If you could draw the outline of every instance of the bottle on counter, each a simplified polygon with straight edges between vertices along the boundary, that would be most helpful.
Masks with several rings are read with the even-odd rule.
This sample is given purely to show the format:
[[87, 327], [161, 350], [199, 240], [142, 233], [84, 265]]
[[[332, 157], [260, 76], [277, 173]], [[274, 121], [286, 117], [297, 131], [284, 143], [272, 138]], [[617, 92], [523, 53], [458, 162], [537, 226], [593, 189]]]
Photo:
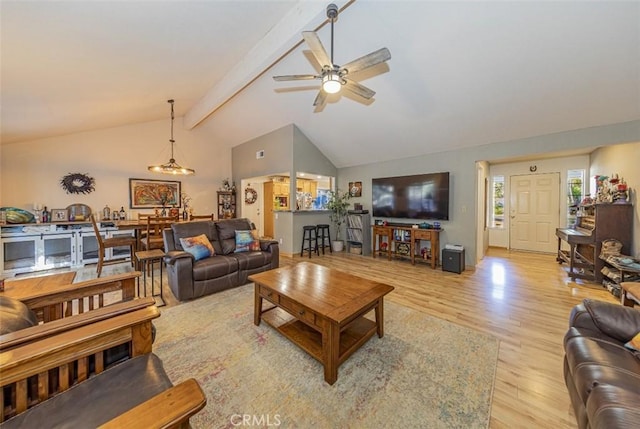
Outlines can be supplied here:
[[49, 223], [50, 221], [50, 212], [48, 211], [46, 206], [44, 206], [44, 208], [42, 212], [42, 222], [45, 223]]
[[103, 220], [110, 220], [111, 218], [111, 211], [107, 204], [103, 210]]
[[116, 210], [115, 209], [112, 213], [112, 220], [115, 221], [119, 220], [119, 212]]
[[126, 213], [122, 205], [121, 208], [119, 212], [119, 219], [121, 220], [125, 220], [126, 218]]

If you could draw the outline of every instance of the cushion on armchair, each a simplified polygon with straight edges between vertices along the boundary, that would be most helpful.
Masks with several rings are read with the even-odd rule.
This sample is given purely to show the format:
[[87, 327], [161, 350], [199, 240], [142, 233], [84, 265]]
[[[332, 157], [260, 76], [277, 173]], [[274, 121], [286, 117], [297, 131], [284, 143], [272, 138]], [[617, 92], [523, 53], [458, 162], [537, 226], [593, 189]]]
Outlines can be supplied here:
[[18, 300], [6, 296], [0, 295], [0, 335], [6, 334], [37, 325], [38, 321], [34, 312], [28, 308], [25, 304]]

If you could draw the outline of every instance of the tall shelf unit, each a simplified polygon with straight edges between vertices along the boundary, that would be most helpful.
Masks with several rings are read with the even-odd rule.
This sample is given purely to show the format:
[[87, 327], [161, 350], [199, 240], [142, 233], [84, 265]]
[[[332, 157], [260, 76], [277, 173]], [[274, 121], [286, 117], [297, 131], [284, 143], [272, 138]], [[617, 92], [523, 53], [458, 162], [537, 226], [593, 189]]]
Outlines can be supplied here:
[[231, 191], [217, 191], [218, 219], [236, 218], [236, 196], [235, 192]]
[[366, 256], [371, 254], [371, 232], [370, 215], [367, 213], [353, 212], [349, 211], [347, 217], [347, 226], [346, 230], [347, 246], [347, 252], [352, 253], [359, 253]]

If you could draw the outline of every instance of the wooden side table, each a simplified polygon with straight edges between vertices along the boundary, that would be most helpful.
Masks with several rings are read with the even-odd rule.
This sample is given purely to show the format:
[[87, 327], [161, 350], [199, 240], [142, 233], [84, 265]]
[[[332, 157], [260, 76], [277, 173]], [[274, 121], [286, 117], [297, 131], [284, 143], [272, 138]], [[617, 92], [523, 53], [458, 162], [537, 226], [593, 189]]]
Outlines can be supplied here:
[[[135, 256], [138, 264], [138, 268], [143, 274], [143, 287], [144, 295], [146, 298], [147, 280], [147, 269], [151, 263], [151, 280], [152, 284], [151, 291], [151, 296], [154, 297], [159, 296], [161, 303], [156, 305], [159, 307], [166, 305], [166, 304], [162, 295], [162, 266], [163, 262], [162, 260], [166, 253], [159, 249], [154, 249], [152, 250], [135, 252]], [[159, 295], [154, 294], [155, 283], [154, 279], [153, 262], [159, 262], [160, 266], [160, 290]], [[140, 282], [138, 282], [138, 296], [142, 296], [140, 292]]]

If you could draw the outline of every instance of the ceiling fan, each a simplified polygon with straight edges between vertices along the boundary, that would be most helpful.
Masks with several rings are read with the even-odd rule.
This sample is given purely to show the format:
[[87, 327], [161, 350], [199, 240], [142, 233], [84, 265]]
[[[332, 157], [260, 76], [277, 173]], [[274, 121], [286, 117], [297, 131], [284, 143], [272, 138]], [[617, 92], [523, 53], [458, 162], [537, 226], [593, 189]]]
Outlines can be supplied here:
[[318, 62], [322, 67], [320, 74], [316, 75], [309, 74], [305, 75], [292, 75], [274, 76], [273, 79], [277, 81], [322, 80], [322, 86], [313, 104], [315, 106], [321, 106], [325, 103], [327, 94], [338, 93], [342, 87], [366, 99], [370, 99], [375, 95], [374, 91], [350, 79], [350, 75], [389, 60], [392, 56], [387, 48], [380, 49], [341, 66], [335, 65], [333, 56], [334, 22], [338, 15], [338, 7], [334, 4], [329, 4], [326, 12], [331, 24], [331, 55], [330, 58], [316, 32], [312, 31], [306, 31], [301, 34]]

